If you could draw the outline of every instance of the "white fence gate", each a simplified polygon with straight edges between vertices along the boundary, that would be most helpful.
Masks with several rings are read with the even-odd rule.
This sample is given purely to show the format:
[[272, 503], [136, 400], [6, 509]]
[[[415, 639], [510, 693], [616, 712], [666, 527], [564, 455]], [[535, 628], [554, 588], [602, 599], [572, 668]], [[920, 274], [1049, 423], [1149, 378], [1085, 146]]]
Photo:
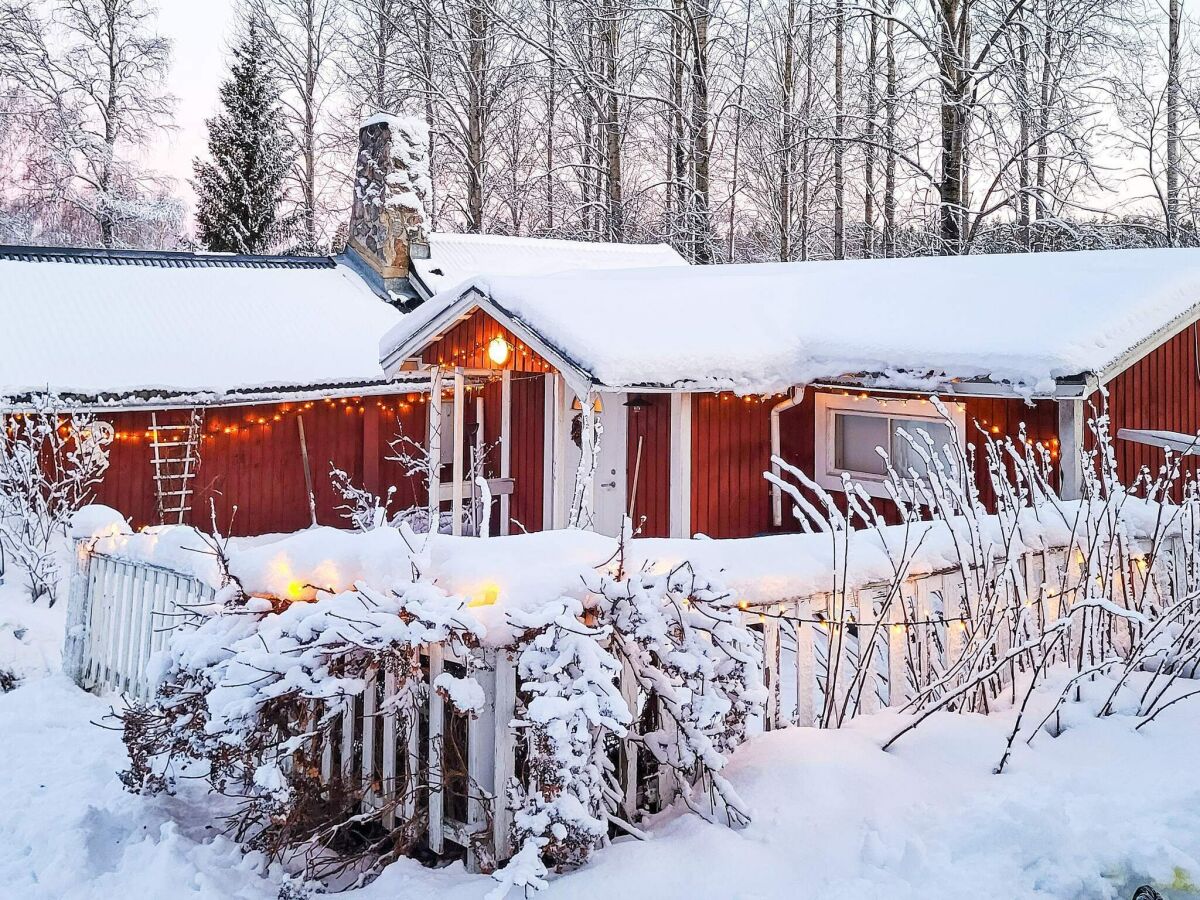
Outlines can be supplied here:
[[118, 692], [143, 700], [149, 700], [154, 692], [149, 665], [154, 654], [165, 648], [169, 632], [194, 615], [193, 608], [212, 601], [215, 591], [199, 578], [155, 565], [91, 552], [82, 543], [77, 551], [76, 566], [69, 603], [64, 668], [85, 690]]

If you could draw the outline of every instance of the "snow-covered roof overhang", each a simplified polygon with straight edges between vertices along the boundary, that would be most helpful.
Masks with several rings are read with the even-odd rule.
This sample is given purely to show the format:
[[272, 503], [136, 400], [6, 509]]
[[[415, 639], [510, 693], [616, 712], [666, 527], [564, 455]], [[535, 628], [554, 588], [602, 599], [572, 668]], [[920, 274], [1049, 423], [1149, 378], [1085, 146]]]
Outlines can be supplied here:
[[399, 322], [401, 314], [373, 293], [354, 271], [327, 258], [240, 257], [222, 255], [0, 248], [0, 397], [48, 391], [83, 398], [125, 398], [132, 402], [202, 396], [215, 403], [226, 396], [295, 394], [320, 389], [351, 391], [384, 381], [378, 361], [378, 335]]
[[[94, 393], [53, 392], [58, 407], [63, 409], [101, 411], [110, 410], [143, 411], [217, 406], [229, 407], [279, 403], [292, 403], [333, 398], [354, 398], [384, 396], [399, 393], [428, 391], [432, 381], [426, 373], [412, 372], [389, 379], [383, 378], [366, 381], [348, 381], [318, 384], [282, 385], [246, 387], [225, 392], [198, 391], [182, 392], [166, 388], [145, 388], [134, 391]], [[48, 392], [44, 389], [0, 396], [0, 412], [40, 409]]]
[[404, 355], [415, 355], [431, 319], [461, 313], [474, 297], [483, 297], [510, 322], [518, 323], [602, 389], [668, 388], [687, 391], [731, 390], [742, 393], [771, 393], [828, 379], [848, 379], [877, 389], [1007, 393], [1028, 397], [1073, 396], [1196, 318], [1200, 296], [1200, 249], [1134, 250], [568, 272], [541, 277], [478, 277], [462, 288], [443, 293], [404, 319], [384, 339], [380, 348], [389, 372]]

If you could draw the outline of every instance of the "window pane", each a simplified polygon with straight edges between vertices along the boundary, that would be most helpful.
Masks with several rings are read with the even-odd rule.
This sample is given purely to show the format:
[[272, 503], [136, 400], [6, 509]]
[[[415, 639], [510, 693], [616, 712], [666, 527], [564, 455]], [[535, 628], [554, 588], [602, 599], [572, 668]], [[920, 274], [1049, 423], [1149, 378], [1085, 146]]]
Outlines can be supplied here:
[[944, 421], [923, 419], [893, 419], [891, 443], [893, 464], [901, 475], [907, 475], [909, 470], [913, 469], [920, 475], [927, 474], [927, 467], [919, 454], [915, 452], [907, 439], [895, 433], [897, 429], [902, 429], [916, 441], [928, 453], [928, 446], [921, 432], [925, 432], [934, 444], [933, 452], [944, 457], [943, 448], [954, 443], [954, 437], [949, 426]]
[[842, 413], [836, 413], [835, 417], [834, 466], [836, 470], [880, 476], [886, 475], [886, 467], [875, 448], [888, 446], [888, 421], [887, 417]]

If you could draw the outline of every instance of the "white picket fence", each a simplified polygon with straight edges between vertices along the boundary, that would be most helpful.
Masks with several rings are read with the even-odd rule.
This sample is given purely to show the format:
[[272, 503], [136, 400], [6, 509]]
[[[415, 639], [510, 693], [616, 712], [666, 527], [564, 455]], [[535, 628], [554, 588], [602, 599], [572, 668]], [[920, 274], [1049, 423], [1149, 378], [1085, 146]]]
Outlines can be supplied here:
[[194, 607], [212, 601], [214, 589], [194, 576], [144, 562], [127, 560], [88, 551], [85, 545], [79, 545], [69, 607], [67, 644], [64, 653], [64, 667], [83, 688], [96, 692], [118, 692], [142, 700], [150, 699], [155, 689], [149, 668], [152, 657], [165, 647], [170, 632], [189, 618], [195, 618]]
[[[981, 624], [980, 598], [973, 570], [954, 569], [910, 576], [897, 585], [882, 584], [788, 600], [759, 609], [764, 649], [764, 677], [769, 691], [764, 726], [768, 730], [789, 725], [811, 726], [820, 723], [827, 706], [838, 713], [824, 718], [826, 725], [836, 725], [844, 711], [850, 716], [908, 704], [916, 690], [939, 679], [962, 659], [970, 631]], [[1038, 638], [1047, 625], [1070, 613], [1073, 591], [1079, 580], [1078, 549], [1056, 548], [1022, 554], [1017, 564], [1018, 576], [998, 579], [1003, 601], [987, 615], [1002, 622], [993, 652], [999, 659], [1013, 646]], [[1007, 687], [1019, 664], [997, 672], [995, 684]], [[1126, 633], [1118, 629], [1109, 638], [1115, 644], [1129, 644]], [[1152, 578], [1146, 588], [1150, 599], [1158, 600], [1158, 583]], [[1118, 570], [1112, 573], [1113, 579], [1128, 579], [1131, 590], [1135, 578]], [[1071, 627], [1079, 630], [1078, 616]]]
[[[394, 675], [370, 674], [366, 691], [332, 722], [321, 768], [326, 781], [338, 775], [345, 786], [361, 785], [368, 806], [389, 809], [387, 826], [426, 815], [428, 846], [439, 855], [449, 842], [466, 849], [468, 867], [477, 868], [485, 855], [504, 860], [510, 853], [511, 816], [503, 800], [505, 786], [520, 765], [519, 737], [511, 726], [518, 700], [514, 650], [477, 650], [469, 661], [452, 656], [444, 646], [423, 649], [426, 686], [448, 667], [466, 667], [485, 692], [484, 710], [475, 718], [460, 716], [430, 689], [417, 709], [397, 709]], [[915, 689], [949, 670], [962, 655], [967, 626], [981, 614], [972, 579], [955, 570], [909, 577], [898, 586], [899, 600], [888, 601], [893, 585], [876, 585], [836, 594], [819, 594], [746, 610], [745, 616], [761, 629], [768, 702], [762, 722], [763, 729], [819, 724], [823, 708], [851, 709], [851, 715], [905, 705]], [[84, 688], [148, 699], [155, 689], [149, 669], [153, 655], [165, 646], [171, 631], [195, 618], [194, 607], [212, 601], [214, 589], [191, 575], [91, 552], [81, 544], [69, 610], [65, 667]], [[1058, 586], [1071, 580], [1074, 550], [1058, 549], [1027, 554], [1019, 562], [1020, 579], [1005, 578], [1006, 604], [1025, 606], [1031, 611], [1020, 618], [1025, 634], [1001, 633], [996, 651], [1002, 655], [1014, 640], [1026, 639], [1064, 612]], [[643, 764], [636, 742], [623, 743], [615, 769], [624, 794], [623, 812], [632, 822], [646, 796], [668, 798], [674, 793], [670, 774], [638, 769]], [[619, 685], [631, 709], [640, 711], [643, 703], [631, 676]], [[848, 690], [862, 700], [847, 704]]]

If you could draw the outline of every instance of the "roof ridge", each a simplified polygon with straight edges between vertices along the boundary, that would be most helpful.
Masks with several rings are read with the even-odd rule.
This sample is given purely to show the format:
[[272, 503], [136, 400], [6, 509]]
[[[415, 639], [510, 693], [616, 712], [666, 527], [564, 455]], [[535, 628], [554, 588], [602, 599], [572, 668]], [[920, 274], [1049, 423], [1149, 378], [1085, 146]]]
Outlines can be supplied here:
[[671, 246], [664, 242], [614, 242], [552, 237], [542, 237], [526, 235], [483, 234], [439, 231], [430, 233], [430, 238], [464, 238], [469, 242], [519, 242], [537, 245], [558, 244], [574, 247], [584, 246], [599, 249], [615, 248], [628, 249], [632, 248], [649, 250]]
[[332, 256], [301, 256], [211, 253], [187, 251], [44, 246], [40, 245], [0, 245], [0, 260], [31, 262], [56, 262], [103, 265], [135, 265], [166, 268], [265, 268], [323, 269], [336, 267], [336, 262]]

